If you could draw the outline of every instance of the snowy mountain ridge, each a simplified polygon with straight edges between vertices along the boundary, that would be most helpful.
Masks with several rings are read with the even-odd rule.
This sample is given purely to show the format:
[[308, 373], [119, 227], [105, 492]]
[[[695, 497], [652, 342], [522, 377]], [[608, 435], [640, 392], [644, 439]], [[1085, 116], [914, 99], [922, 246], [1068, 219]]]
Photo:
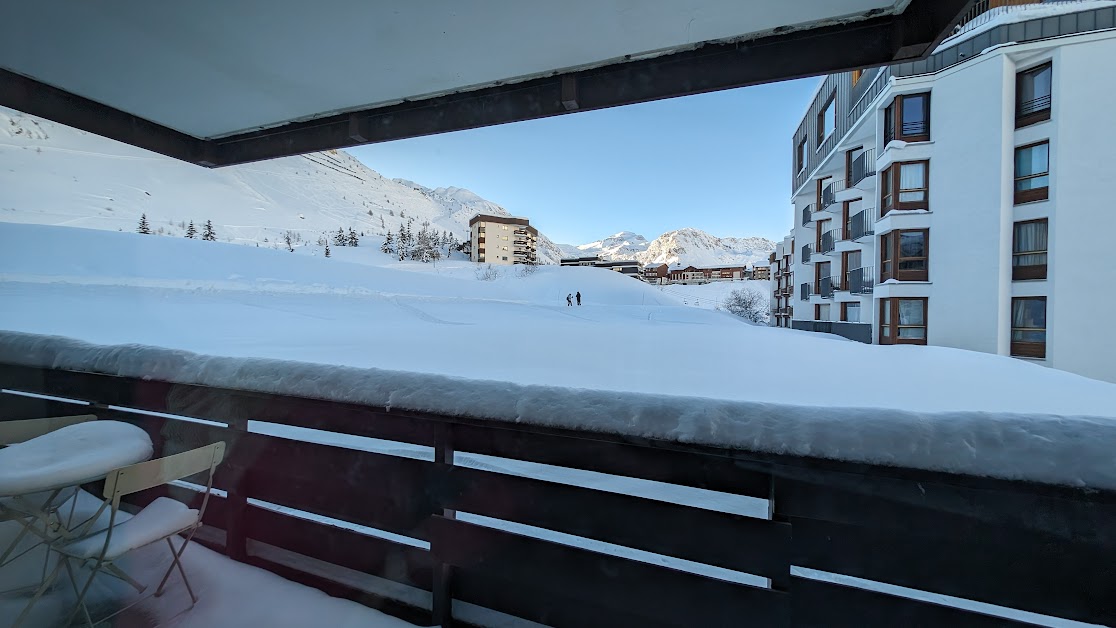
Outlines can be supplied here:
[[775, 243], [762, 237], [717, 237], [697, 228], [683, 228], [665, 233], [650, 242], [644, 236], [628, 231], [624, 231], [598, 241], [580, 245], [559, 245], [564, 255], [569, 257], [599, 255], [603, 260], [636, 260], [642, 264], [659, 263], [701, 266], [706, 265], [739, 264], [752, 265], [765, 262], [775, 247]]
[[[414, 230], [427, 220], [435, 232], [448, 231], [461, 241], [468, 238], [468, 220], [476, 214], [512, 215], [506, 209], [465, 189], [456, 187], [430, 188], [404, 179], [387, 179], [345, 151], [328, 151], [210, 170], [165, 157], [69, 127], [0, 107], [0, 221], [77, 227], [128, 232], [136, 230], [141, 214], [146, 214], [151, 230], [158, 235], [183, 236], [191, 220], [199, 231], [206, 220], [212, 220], [219, 241], [278, 248], [284, 232], [297, 233], [296, 246], [316, 246], [322, 235], [352, 228], [376, 242], [388, 231], [397, 232], [401, 225], [413, 219]], [[540, 233], [538, 258], [544, 263], [557, 263], [562, 251]]]

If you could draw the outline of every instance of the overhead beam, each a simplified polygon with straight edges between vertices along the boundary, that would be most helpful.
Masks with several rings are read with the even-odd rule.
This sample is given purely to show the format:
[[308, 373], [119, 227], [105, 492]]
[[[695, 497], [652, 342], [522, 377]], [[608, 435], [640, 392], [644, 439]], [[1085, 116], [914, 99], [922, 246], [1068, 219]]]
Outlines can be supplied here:
[[214, 140], [199, 139], [12, 73], [0, 71], [0, 104], [199, 165], [214, 167], [239, 164], [310, 152], [396, 140], [651, 101], [908, 61], [927, 55], [948, 33], [975, 0], [912, 0], [902, 14], [875, 17], [861, 21], [772, 35], [748, 41], [705, 45], [695, 49], [596, 68], [342, 114]]

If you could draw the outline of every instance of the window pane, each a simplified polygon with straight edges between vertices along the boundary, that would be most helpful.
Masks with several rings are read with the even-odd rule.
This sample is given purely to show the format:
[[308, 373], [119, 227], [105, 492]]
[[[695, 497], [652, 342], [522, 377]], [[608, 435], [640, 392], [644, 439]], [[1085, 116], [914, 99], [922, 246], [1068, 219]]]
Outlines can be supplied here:
[[925, 335], [926, 331], [924, 327], [900, 327], [898, 331], [898, 337], [904, 339], [925, 339]]
[[854, 322], [858, 323], [861, 322], [860, 313], [860, 303], [849, 303], [845, 305], [846, 309], [846, 318], [847, 322]]
[[857, 269], [861, 267], [861, 251], [857, 250], [849, 253], [847, 259], [847, 263], [846, 270], [852, 270]]
[[1021, 253], [1035, 251], [1047, 251], [1047, 232], [1048, 222], [1045, 220], [1014, 224], [1013, 253]]
[[1018, 298], [1013, 300], [1012, 307], [1012, 328], [1031, 328], [1046, 329], [1046, 303], [1044, 299], [1038, 299]]
[[1049, 143], [1044, 143], [1033, 146], [1024, 148], [1016, 149], [1015, 170], [1015, 174], [1017, 178], [1040, 174], [1047, 173], [1049, 169], [1048, 157]]
[[900, 232], [900, 257], [925, 257], [925, 233], [917, 231], [915, 232]]
[[881, 322], [885, 325], [890, 325], [891, 321], [891, 316], [890, 299], [881, 299]]
[[818, 320], [822, 321], [826, 321], [830, 320], [830, 306], [827, 304], [823, 305], [818, 305]]
[[920, 162], [915, 164], [902, 164], [900, 167], [900, 190], [923, 189], [926, 187], [925, 182], [925, 165]]
[[905, 135], [921, 135], [926, 133], [927, 129], [926, 111], [928, 98], [927, 94], [920, 94], [916, 95], [908, 96], [903, 97], [902, 114], [902, 133]]
[[1048, 187], [1049, 184], [1048, 175], [1039, 176], [1017, 180], [1015, 184], [1016, 191], [1025, 191], [1033, 189], [1039, 189]]
[[1025, 104], [1051, 95], [1051, 90], [1052, 68], [1048, 66], [1036, 72], [1025, 72], [1019, 76], [1019, 92], [1020, 104]]
[[920, 300], [901, 299], [899, 302], [899, 325], [924, 325], [924, 302]]
[[1046, 330], [1013, 330], [1011, 338], [1012, 342], [1027, 342], [1046, 343]]

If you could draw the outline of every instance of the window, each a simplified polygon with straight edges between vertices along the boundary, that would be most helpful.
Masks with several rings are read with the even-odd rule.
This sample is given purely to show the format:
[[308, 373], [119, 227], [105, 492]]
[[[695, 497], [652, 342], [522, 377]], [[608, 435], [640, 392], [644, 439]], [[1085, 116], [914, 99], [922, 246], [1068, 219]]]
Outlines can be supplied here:
[[926, 318], [927, 298], [889, 298], [880, 300], [880, 315], [879, 338], [880, 344], [926, 344], [927, 330]]
[[849, 188], [860, 182], [856, 175], [860, 173], [855, 173], [853, 165], [857, 159], [864, 154], [865, 150], [863, 146], [846, 151], [845, 166], [846, 181]]
[[815, 321], [830, 321], [830, 304], [816, 304], [815, 307]]
[[842, 240], [848, 240], [852, 239], [852, 218], [859, 213], [860, 209], [861, 199], [857, 199], [844, 202], [842, 212]]
[[845, 252], [842, 254], [843, 260], [842, 282], [841, 287], [842, 290], [850, 290], [850, 273], [861, 268], [862, 264], [862, 252], [859, 250]]
[[1011, 345], [1010, 350], [1012, 356], [1038, 358], [1045, 358], [1046, 348], [1046, 297], [1012, 298]]
[[816, 222], [815, 245], [814, 252], [820, 254], [823, 250], [823, 239], [824, 235], [830, 228], [832, 221], [830, 218], [825, 220], [821, 220]]
[[806, 166], [806, 161], [807, 139], [804, 137], [798, 144], [796, 152], [796, 172], [800, 173], [804, 171]]
[[1050, 119], [1052, 89], [1052, 67], [1051, 63], [1046, 64], [1018, 73], [1016, 79], [1016, 127], [1019, 128]]
[[1044, 141], [1039, 143], [1015, 148], [1015, 172], [1014, 203], [1017, 204], [1047, 199], [1049, 187], [1049, 141]]
[[896, 139], [909, 142], [928, 141], [930, 137], [930, 93], [925, 93], [899, 96], [885, 109], [885, 119], [884, 123], [885, 131], [884, 144]]
[[851, 72], [851, 85], [855, 86], [860, 80], [863, 77], [864, 71], [863, 69], [856, 69]]
[[829, 98], [818, 115], [817, 124], [817, 147], [819, 150], [827, 138], [835, 132], [836, 120], [835, 91]]
[[508, 257], [507, 256], [503, 256], [501, 257], [502, 261], [507, 261], [508, 259]]
[[880, 282], [892, 279], [903, 281], [928, 281], [928, 229], [918, 230], [896, 230], [880, 237]]
[[861, 322], [860, 309], [860, 303], [856, 302], [846, 302], [841, 304], [841, 320], [845, 322], [857, 323]]
[[1015, 223], [1013, 237], [1012, 280], [1047, 279], [1047, 247], [1048, 219], [1040, 219]]
[[884, 171], [880, 186], [881, 192], [880, 202], [881, 216], [892, 210], [928, 209], [928, 161], [897, 162]]

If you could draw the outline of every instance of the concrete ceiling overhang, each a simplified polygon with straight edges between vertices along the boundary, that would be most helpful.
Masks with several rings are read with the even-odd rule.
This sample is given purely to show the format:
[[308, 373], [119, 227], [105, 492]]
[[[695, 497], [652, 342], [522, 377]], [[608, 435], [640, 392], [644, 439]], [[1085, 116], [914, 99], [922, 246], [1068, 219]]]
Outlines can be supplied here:
[[5, 36], [0, 39], [0, 104], [197, 164], [222, 166], [300, 153], [492, 125], [897, 62], [922, 57], [938, 43], [974, 0], [564, 0], [560, 2], [427, 0], [256, 0], [183, 2], [35, 0], [5, 7]]

